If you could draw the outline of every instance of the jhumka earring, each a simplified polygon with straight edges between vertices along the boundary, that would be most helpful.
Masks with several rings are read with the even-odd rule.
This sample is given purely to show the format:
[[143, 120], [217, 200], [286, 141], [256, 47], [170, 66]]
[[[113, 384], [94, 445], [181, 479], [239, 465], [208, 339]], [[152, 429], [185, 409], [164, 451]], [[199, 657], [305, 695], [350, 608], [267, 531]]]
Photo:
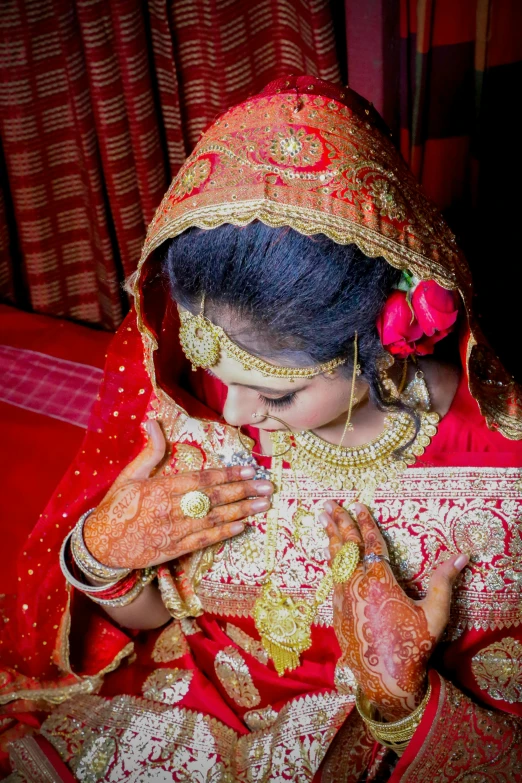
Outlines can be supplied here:
[[359, 402], [355, 395], [356, 378], [361, 375], [361, 369], [358, 360], [358, 334], [356, 331], [354, 336], [353, 361], [353, 367], [351, 388], [349, 404], [346, 423], [339, 443], [338, 448], [342, 447], [345, 436], [348, 431], [353, 431], [354, 427], [351, 421], [354, 406]]

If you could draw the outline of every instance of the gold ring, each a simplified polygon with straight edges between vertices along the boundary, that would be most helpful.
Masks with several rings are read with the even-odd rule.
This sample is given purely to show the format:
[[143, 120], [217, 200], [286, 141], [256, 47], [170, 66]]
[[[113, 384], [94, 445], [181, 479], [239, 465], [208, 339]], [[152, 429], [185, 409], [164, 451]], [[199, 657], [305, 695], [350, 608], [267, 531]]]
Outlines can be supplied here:
[[180, 502], [180, 507], [184, 515], [189, 518], [198, 519], [205, 517], [209, 512], [211, 505], [209, 497], [204, 493], [200, 491], [191, 491], [182, 495]]
[[360, 554], [358, 544], [352, 541], [347, 541], [342, 547], [333, 560], [331, 568], [334, 583], [339, 584], [348, 581], [351, 577], [356, 569], [359, 561]]

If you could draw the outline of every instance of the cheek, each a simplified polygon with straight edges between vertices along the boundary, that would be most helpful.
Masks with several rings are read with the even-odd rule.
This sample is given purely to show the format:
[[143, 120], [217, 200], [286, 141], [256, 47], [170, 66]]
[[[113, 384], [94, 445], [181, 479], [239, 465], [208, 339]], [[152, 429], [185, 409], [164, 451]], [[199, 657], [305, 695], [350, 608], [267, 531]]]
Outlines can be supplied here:
[[328, 424], [340, 416], [348, 408], [348, 402], [345, 395], [330, 392], [314, 396], [308, 395], [301, 400], [287, 417], [282, 414], [281, 418], [285, 418], [295, 429], [313, 429]]

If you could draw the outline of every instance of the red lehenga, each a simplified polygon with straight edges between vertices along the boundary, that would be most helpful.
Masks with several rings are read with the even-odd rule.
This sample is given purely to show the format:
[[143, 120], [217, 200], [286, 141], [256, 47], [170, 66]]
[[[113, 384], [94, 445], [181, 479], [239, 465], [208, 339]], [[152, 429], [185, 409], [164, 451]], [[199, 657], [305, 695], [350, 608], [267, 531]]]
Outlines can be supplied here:
[[[87, 436], [78, 455], [38, 523], [20, 557], [18, 592], [2, 601], [0, 697], [4, 758], [10, 755], [13, 781], [325, 781], [522, 781], [522, 642], [521, 625], [522, 547], [522, 416], [520, 392], [485, 344], [473, 318], [467, 269], [448, 229], [418, 191], [369, 105], [353, 93], [307, 77], [290, 77], [227, 113], [207, 132], [166, 195], [149, 232], [135, 286], [137, 307], [115, 336]], [[161, 421], [170, 448], [163, 472], [209, 467], [241, 448], [235, 430], [219, 420], [225, 393], [219, 382], [200, 371], [191, 374], [178, 344], [176, 312], [158, 268], [156, 247], [193, 224], [211, 228], [225, 221], [242, 225], [253, 218], [312, 234], [320, 231], [341, 242], [356, 242], [365, 252], [461, 291], [468, 322], [463, 339], [463, 374], [454, 402], [422, 456], [399, 477], [378, 487], [371, 506], [389, 544], [394, 571], [412, 597], [424, 594], [432, 567], [451, 552], [466, 551], [472, 558], [455, 587], [449, 626], [429, 666], [433, 693], [419, 728], [400, 760], [372, 741], [354, 706], [354, 676], [337, 663], [340, 652], [333, 630], [331, 600], [320, 605], [312, 630], [312, 646], [302, 654], [299, 667], [279, 678], [261, 643], [250, 613], [266, 577], [263, 554], [266, 520], [260, 514], [237, 539], [160, 568], [159, 585], [173, 621], [154, 632], [133, 632], [116, 626], [96, 604], [66, 586], [57, 561], [62, 540], [84, 511], [98, 504], [114, 479], [144, 445], [143, 421], [152, 416]], [[296, 599], [311, 600], [326, 567], [324, 529], [307, 522], [296, 544], [291, 525], [297, 499], [292, 471], [274, 459], [279, 527], [275, 574], [283, 590]], [[354, 492], [324, 488], [305, 475], [299, 476], [302, 501], [313, 510], [327, 497], [350, 501]]]

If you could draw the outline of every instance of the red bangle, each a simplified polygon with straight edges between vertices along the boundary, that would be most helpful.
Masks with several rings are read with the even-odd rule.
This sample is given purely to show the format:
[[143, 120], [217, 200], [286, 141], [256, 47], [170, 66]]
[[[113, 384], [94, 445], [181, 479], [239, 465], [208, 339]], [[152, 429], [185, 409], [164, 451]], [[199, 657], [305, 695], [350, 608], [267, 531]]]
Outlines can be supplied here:
[[140, 577], [140, 571], [135, 570], [121, 579], [115, 585], [109, 586], [106, 590], [96, 594], [96, 598], [99, 598], [103, 600], [110, 600], [122, 597], [127, 593], [134, 588]]

